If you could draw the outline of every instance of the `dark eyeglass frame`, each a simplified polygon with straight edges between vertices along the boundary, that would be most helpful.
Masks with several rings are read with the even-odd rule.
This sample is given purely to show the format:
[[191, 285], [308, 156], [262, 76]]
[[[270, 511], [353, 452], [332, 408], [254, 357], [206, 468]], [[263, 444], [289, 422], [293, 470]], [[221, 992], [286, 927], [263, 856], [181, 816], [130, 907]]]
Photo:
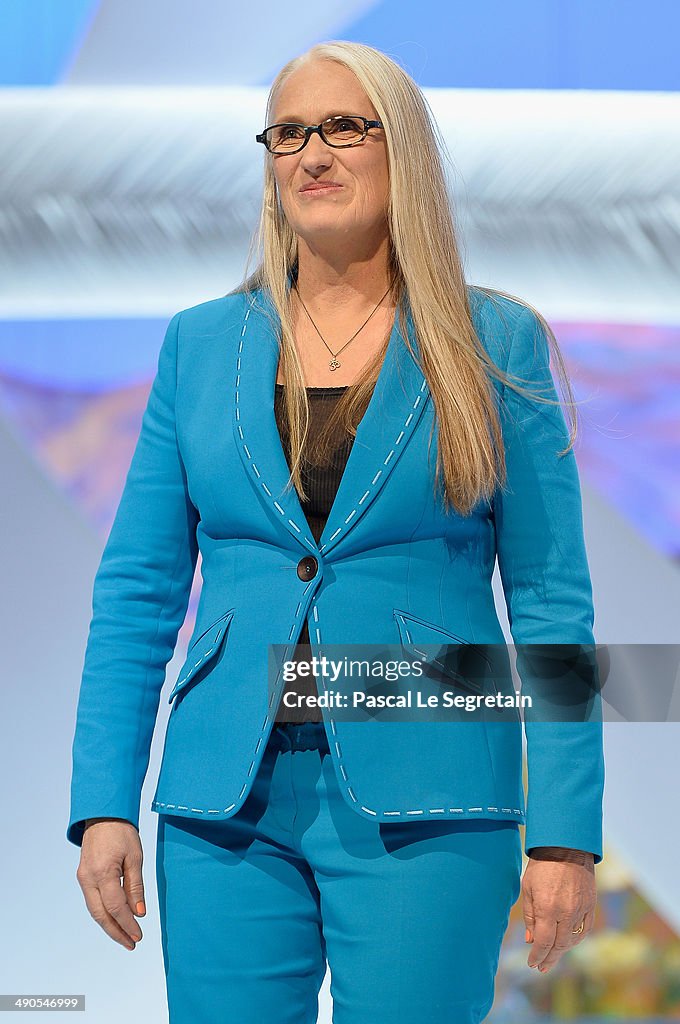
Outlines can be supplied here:
[[[360, 115], [351, 114], [347, 115], [336, 115], [316, 125], [307, 126], [294, 122], [283, 122], [268, 126], [263, 132], [255, 136], [256, 141], [263, 144], [272, 155], [291, 155], [300, 151], [306, 146], [312, 133], [317, 133], [326, 144], [334, 148], [347, 148], [360, 144], [366, 137], [370, 128], [384, 128], [383, 122], [376, 120], [371, 120]], [[363, 135], [354, 142], [337, 144], [329, 140], [323, 133], [322, 126], [331, 121], [345, 120], [349, 118], [362, 121], [364, 125]], [[267, 133], [274, 128], [287, 126], [303, 128], [305, 133], [304, 138], [299, 147], [276, 152], [270, 149], [267, 140]]]

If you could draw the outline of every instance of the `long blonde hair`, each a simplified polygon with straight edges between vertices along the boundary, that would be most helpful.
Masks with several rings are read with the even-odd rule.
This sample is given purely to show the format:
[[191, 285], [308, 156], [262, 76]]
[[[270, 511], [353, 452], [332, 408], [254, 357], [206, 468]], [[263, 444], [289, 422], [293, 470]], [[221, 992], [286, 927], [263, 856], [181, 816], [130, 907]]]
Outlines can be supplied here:
[[[301, 64], [318, 59], [333, 60], [353, 71], [385, 126], [389, 171], [388, 224], [391, 244], [389, 270], [398, 307], [400, 332], [408, 345], [405, 305], [411, 313], [421, 355], [420, 364], [432, 396], [439, 435], [435, 490], [443, 475], [445, 507], [467, 516], [479, 501], [490, 499], [496, 488], [507, 486], [501, 427], [489, 374], [517, 392], [539, 401], [560, 404], [520, 385], [489, 358], [475, 331], [457, 239], [457, 227], [443, 169], [446, 149], [426, 100], [415, 81], [382, 51], [357, 42], [329, 41], [315, 45], [283, 66], [273, 81], [267, 103], [265, 124], [269, 124], [276, 95], [286, 80]], [[301, 364], [295, 344], [289, 282], [297, 261], [297, 237], [285, 217], [277, 192], [271, 155], [266, 151], [263, 196], [259, 224], [252, 239], [246, 268], [256, 247], [261, 251], [259, 266], [229, 294], [265, 288], [279, 318], [281, 365], [286, 382], [284, 415], [291, 449], [289, 487], [294, 485], [301, 500], [307, 500], [300, 469], [311, 453], [303, 454], [309, 422], [309, 406]], [[371, 396], [389, 340], [388, 334], [384, 346], [340, 399], [326, 431], [315, 447], [318, 461], [328, 457], [328, 440], [339, 423], [352, 437]], [[561, 352], [550, 326], [532, 305], [500, 289], [479, 288], [491, 298], [502, 295], [533, 311], [545, 333], [555, 357], [561, 391], [566, 393], [570, 417], [569, 444], [559, 455], [568, 453], [576, 437], [575, 402]]]

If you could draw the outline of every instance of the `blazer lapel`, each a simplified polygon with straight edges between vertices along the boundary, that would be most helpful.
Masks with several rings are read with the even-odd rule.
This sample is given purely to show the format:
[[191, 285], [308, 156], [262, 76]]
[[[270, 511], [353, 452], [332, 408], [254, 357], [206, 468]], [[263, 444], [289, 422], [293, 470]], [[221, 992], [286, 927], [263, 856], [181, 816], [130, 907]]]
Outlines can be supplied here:
[[[399, 317], [397, 312], [382, 367], [366, 410], [357, 427], [357, 433], [327, 521], [320, 539], [319, 550], [325, 555], [345, 538], [364, 514], [384, 486], [408, 443], [431, 395], [425, 377], [407, 348], [399, 328]], [[409, 337], [416, 353], [418, 349], [411, 317], [407, 315]]]
[[[325, 555], [348, 535], [384, 486], [420, 419], [430, 394], [424, 375], [411, 355], [400, 332], [397, 312], [382, 366], [367, 408], [357, 428], [357, 433], [318, 547], [306, 519], [295, 488], [285, 491], [289, 470], [274, 414], [274, 391], [279, 352], [277, 338], [269, 318], [279, 319], [270, 300], [261, 289], [247, 305], [238, 346], [233, 426], [238, 449], [252, 483], [265, 505], [299, 543], [308, 549]], [[417, 354], [418, 348], [411, 318], [407, 313], [409, 338]]]

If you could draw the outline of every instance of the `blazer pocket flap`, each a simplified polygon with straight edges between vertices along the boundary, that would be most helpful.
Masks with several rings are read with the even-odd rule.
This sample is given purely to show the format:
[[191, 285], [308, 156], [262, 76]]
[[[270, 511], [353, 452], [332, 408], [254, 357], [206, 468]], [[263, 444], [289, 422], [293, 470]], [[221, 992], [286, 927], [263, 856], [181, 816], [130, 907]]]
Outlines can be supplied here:
[[491, 663], [483, 648], [468, 641], [452, 632], [407, 612], [394, 608], [394, 615], [398, 628], [402, 647], [412, 655], [431, 666], [449, 682], [473, 694], [482, 694], [486, 691], [485, 680], [488, 675]]
[[235, 609], [231, 609], [201, 634], [197, 640], [193, 642], [189, 649], [186, 660], [179, 673], [178, 678], [168, 698], [168, 704], [172, 702], [179, 692], [184, 689], [207, 664], [216, 658], [223, 644]]

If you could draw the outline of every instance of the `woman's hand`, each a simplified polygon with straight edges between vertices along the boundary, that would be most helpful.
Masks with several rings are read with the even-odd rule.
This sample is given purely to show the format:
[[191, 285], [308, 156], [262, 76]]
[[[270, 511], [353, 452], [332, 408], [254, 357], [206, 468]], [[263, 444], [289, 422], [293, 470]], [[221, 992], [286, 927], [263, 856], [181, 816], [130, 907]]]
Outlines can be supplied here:
[[[143, 916], [145, 912], [142, 873], [143, 854], [138, 831], [130, 821], [118, 818], [95, 818], [87, 820], [83, 837], [80, 862], [76, 874], [90, 914], [110, 937], [131, 951], [137, 942], [143, 937], [134, 915]], [[122, 876], [124, 885], [119, 884]]]
[[[593, 853], [561, 847], [535, 847], [531, 851], [522, 882], [523, 910], [526, 927], [526, 941], [534, 943], [527, 962], [530, 967], [536, 967], [543, 972], [548, 971], [568, 949], [582, 941], [592, 929], [596, 899], [596, 890]], [[583, 930], [575, 933], [583, 921]]]

